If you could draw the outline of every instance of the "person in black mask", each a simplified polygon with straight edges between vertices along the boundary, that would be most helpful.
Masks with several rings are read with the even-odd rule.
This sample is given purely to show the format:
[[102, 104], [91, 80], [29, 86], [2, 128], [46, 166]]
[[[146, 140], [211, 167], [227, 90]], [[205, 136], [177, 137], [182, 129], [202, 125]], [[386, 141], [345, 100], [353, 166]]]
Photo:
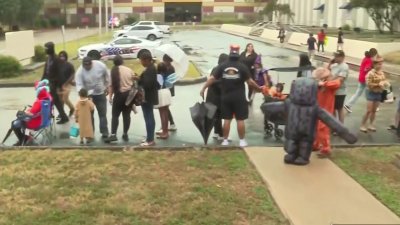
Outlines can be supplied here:
[[64, 110], [63, 104], [58, 94], [57, 90], [61, 88], [63, 83], [63, 77], [60, 72], [60, 63], [58, 58], [55, 52], [55, 47], [53, 42], [49, 42], [44, 45], [46, 53], [48, 56], [47, 60], [45, 64], [44, 71], [42, 79], [48, 79], [49, 81], [50, 93], [53, 99], [54, 104], [58, 111], [60, 120], [56, 124], [64, 124], [70, 120]]
[[249, 111], [245, 91], [245, 82], [256, 91], [261, 91], [261, 87], [259, 87], [251, 77], [251, 73], [244, 63], [239, 61], [239, 53], [240, 47], [236, 45], [232, 45], [230, 48], [229, 60], [216, 67], [211, 76], [207, 81], [199, 94], [204, 98], [204, 91], [213, 84], [216, 80], [220, 80], [221, 84], [221, 111], [222, 119], [224, 119], [224, 124], [223, 133], [224, 139], [221, 145], [225, 146], [229, 145], [228, 139], [231, 121], [234, 116], [237, 121], [237, 127], [240, 140], [240, 147], [246, 147], [247, 143], [245, 140], [245, 125], [244, 121], [248, 118]]

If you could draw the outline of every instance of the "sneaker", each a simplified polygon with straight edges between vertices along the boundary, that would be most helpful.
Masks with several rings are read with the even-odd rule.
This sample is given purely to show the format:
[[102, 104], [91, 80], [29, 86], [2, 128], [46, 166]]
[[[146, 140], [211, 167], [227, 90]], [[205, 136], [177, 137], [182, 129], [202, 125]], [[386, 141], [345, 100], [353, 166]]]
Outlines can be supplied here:
[[90, 143], [94, 142], [94, 138], [86, 138], [86, 144], [90, 144]]
[[[223, 141], [224, 139], [224, 137], [220, 136], [216, 139], [219, 141]], [[229, 140], [228, 139], [228, 141], [229, 141]]]
[[344, 109], [349, 113], [352, 113], [352, 111], [350, 107], [346, 105], [344, 105]]
[[56, 124], [60, 125], [65, 124], [69, 122], [69, 119], [67, 118], [63, 119], [60, 119]]
[[109, 136], [107, 135], [103, 135], [102, 134], [101, 139], [104, 140], [108, 139]]
[[159, 135], [163, 134], [163, 130], [161, 129], [155, 132], [157, 133], [155, 134]]
[[317, 153], [317, 156], [320, 158], [328, 158], [332, 155], [331, 154], [330, 152], [323, 151], [321, 151]]
[[105, 143], [109, 143], [113, 142], [118, 141], [118, 140], [115, 134], [112, 135], [105, 139], [104, 140]]
[[176, 125], [175, 124], [171, 124], [169, 127], [169, 131], [176, 131], [177, 129]]
[[365, 132], [365, 133], [369, 131], [368, 130], [365, 126], [361, 126], [360, 129], [360, 131]]
[[391, 125], [386, 129], [391, 130], [397, 130], [397, 127], [395, 125]]
[[248, 146], [248, 142], [247, 144], [246, 140], [242, 139], [244, 140], [240, 140], [239, 142], [239, 146], [242, 147], [247, 147]]
[[379, 112], [381, 110], [378, 108], [377, 107], [376, 112]]
[[72, 117], [74, 114], [75, 110], [73, 108], [71, 111], [70, 109], [69, 116], [70, 117]]
[[129, 137], [128, 134], [123, 134], [122, 137], [123, 141], [128, 142], [129, 141]]
[[371, 132], [376, 132], [376, 128], [374, 126], [370, 125], [368, 128], [368, 130], [373, 131]]
[[224, 139], [222, 143], [220, 144], [223, 146], [228, 146], [229, 145], [229, 141], [225, 139]]

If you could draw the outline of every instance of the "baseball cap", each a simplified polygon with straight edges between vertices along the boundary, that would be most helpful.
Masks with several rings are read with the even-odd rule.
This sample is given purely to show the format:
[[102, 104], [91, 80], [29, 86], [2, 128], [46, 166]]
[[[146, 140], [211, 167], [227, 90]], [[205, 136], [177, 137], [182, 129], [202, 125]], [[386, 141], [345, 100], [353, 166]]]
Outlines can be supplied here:
[[230, 53], [234, 53], [239, 54], [240, 48], [240, 46], [235, 44], [231, 44], [233, 45], [230, 45]]
[[82, 62], [84, 66], [85, 65], [91, 65], [92, 63], [92, 58], [88, 57], [84, 57]]
[[344, 51], [340, 50], [339, 50], [335, 52], [334, 55], [336, 57], [345, 57], [345, 55]]

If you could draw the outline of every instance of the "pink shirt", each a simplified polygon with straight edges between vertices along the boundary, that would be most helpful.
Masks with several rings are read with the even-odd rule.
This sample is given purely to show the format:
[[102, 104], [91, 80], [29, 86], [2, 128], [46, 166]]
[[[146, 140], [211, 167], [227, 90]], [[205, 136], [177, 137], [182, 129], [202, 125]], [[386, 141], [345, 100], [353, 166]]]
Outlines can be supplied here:
[[366, 76], [371, 69], [372, 69], [373, 63], [372, 58], [368, 57], [365, 57], [362, 61], [360, 66], [359, 75], [359, 82], [363, 84], [367, 83], [366, 82]]

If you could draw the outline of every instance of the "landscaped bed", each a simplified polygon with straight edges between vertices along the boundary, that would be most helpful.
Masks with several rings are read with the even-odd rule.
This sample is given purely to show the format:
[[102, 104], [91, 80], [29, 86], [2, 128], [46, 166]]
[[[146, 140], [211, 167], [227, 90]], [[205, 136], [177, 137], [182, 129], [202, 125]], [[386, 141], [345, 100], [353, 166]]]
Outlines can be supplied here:
[[248, 161], [244, 152], [239, 151], [133, 152], [85, 151], [9, 151], [0, 153], [0, 224], [30, 225], [41, 224], [87, 225], [134, 224], [177, 224], [205, 224], [209, 225], [240, 224], [270, 225], [288, 224], [276, 207], [260, 177]]
[[390, 148], [357, 148], [349, 150], [340, 150], [336, 151], [333, 160], [336, 164], [344, 170], [370, 192], [378, 199], [400, 217], [400, 168], [398, 168], [394, 165], [395, 155], [400, 153], [400, 147], [392, 147]]

